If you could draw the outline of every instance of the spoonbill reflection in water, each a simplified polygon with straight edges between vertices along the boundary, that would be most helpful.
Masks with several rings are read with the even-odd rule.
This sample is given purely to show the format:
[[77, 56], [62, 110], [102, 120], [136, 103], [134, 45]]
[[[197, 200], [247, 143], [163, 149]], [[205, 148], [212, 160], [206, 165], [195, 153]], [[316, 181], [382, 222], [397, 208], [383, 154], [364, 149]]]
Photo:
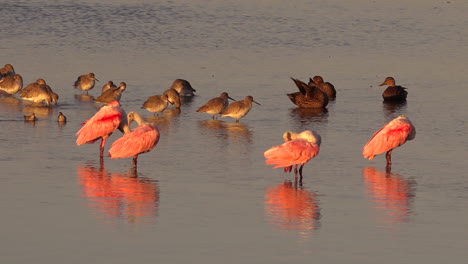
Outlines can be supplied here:
[[302, 170], [304, 165], [312, 158], [319, 154], [321, 138], [315, 131], [307, 130], [299, 133], [288, 131], [283, 134], [284, 141], [286, 142], [281, 145], [272, 147], [264, 152], [264, 155], [266, 159], [266, 164], [271, 165], [275, 165], [274, 168], [283, 167], [285, 172], [291, 172], [293, 165], [296, 166], [294, 170], [296, 180], [298, 173], [298, 165], [300, 165], [299, 172], [299, 182], [302, 182]]

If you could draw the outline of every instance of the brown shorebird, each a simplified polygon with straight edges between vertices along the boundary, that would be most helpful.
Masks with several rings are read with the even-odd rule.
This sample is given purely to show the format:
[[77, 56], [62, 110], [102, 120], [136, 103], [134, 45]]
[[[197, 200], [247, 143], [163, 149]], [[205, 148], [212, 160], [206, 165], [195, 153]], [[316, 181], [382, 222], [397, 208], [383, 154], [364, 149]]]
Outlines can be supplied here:
[[168, 99], [167, 95], [162, 94], [164, 95], [158, 95], [150, 96], [144, 103], [142, 107], [150, 112], [154, 113], [156, 115], [160, 112], [164, 111], [167, 107], [169, 102]]
[[46, 84], [45, 80], [41, 79], [37, 79], [36, 82], [30, 84], [20, 91], [19, 94], [22, 99], [31, 101], [37, 103], [41, 103], [45, 102], [48, 107], [52, 101], [53, 102], [56, 103], [58, 99], [58, 95], [52, 91], [50, 87]]
[[205, 113], [213, 115], [212, 119], [216, 119], [217, 115], [221, 114], [226, 108], [228, 105], [228, 99], [235, 101], [234, 99], [229, 96], [227, 92], [223, 92], [219, 97], [213, 98], [211, 99], [197, 110], [196, 112]]
[[119, 85], [119, 87], [111, 88], [110, 88], [105, 91], [98, 97], [95, 100], [96, 103], [104, 103], [106, 104], [115, 101], [120, 101], [121, 96], [123, 92], [124, 92], [126, 88], [126, 84], [125, 82], [121, 82]]
[[23, 80], [21, 76], [22, 75], [16, 74], [13, 76], [7, 75], [0, 79], [0, 90], [5, 92], [11, 95], [15, 94], [20, 90], [22, 89], [23, 85]]
[[239, 119], [243, 117], [249, 112], [252, 107], [252, 102], [257, 104], [260, 105], [259, 103], [254, 100], [252, 96], [246, 96], [244, 100], [237, 101], [233, 102], [227, 106], [225, 110], [221, 113], [221, 117], [224, 117], [228, 116], [233, 118], [236, 119], [236, 122], [239, 122]]
[[96, 78], [94, 73], [87, 73], [89, 74], [79, 76], [75, 82], [74, 85], [75, 88], [85, 92], [87, 95], [88, 91], [88, 90], [93, 89], [95, 84], [95, 81], [100, 81], [97, 79]]
[[183, 79], [176, 79], [171, 86], [172, 89], [176, 90], [179, 94], [181, 96], [189, 97], [194, 96], [194, 92], [196, 92], [196, 90], [192, 88], [191, 84], [187, 81]]
[[179, 94], [177, 91], [171, 88], [170, 88], [163, 92], [168, 98], [168, 100], [170, 104], [175, 106], [175, 108], [180, 108], [181, 104], [181, 102]]

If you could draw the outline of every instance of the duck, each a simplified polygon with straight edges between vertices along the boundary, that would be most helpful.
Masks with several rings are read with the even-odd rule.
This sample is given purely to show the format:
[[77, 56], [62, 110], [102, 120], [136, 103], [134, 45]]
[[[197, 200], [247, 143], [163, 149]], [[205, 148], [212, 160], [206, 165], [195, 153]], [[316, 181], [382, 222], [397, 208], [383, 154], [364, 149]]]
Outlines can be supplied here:
[[87, 74], [79, 76], [75, 82], [74, 85], [75, 88], [80, 90], [88, 94], [88, 91], [94, 88], [95, 82], [100, 80], [96, 79], [95, 74], [91, 72]]
[[3, 77], [7, 76], [11, 76], [12, 77], [16, 74], [14, 69], [12, 65], [10, 64], [5, 64], [3, 68], [0, 68], [0, 80]]
[[35, 122], [37, 119], [35, 115], [35, 113], [30, 114], [32, 115], [24, 115], [24, 121], [33, 122]]
[[194, 96], [194, 92], [196, 92], [196, 91], [187, 80], [181, 79], [177, 79], [172, 83], [171, 88], [175, 90], [179, 93], [180, 96], [186, 97], [190, 97]]
[[15, 76], [7, 75], [0, 79], [0, 90], [8, 94], [13, 95], [17, 93], [18, 91], [22, 89], [23, 85], [23, 79], [21, 75], [17, 74], [13, 75]]
[[336, 96], [336, 91], [334, 85], [329, 82], [324, 82], [324, 80], [322, 76], [317, 75], [312, 78], [309, 78], [309, 82], [308, 85], [310, 86], [314, 86], [314, 85], [322, 91], [327, 94], [329, 101], [331, 100], [335, 100]]
[[328, 97], [325, 93], [315, 86], [310, 86], [299, 80], [294, 78], [290, 78], [294, 81], [300, 92], [291, 93], [287, 95], [292, 102], [296, 105], [300, 107], [307, 108], [325, 108], [328, 104]]
[[385, 102], [401, 102], [406, 101], [407, 96], [408, 92], [406, 90], [407, 88], [400, 86], [395, 85], [395, 79], [392, 77], [386, 77], [383, 83], [382, 83], [378, 86], [382, 86], [386, 85], [388, 86], [384, 91], [382, 95], [383, 98]]
[[169, 103], [167, 95], [163, 94], [164, 95], [154, 95], [149, 97], [144, 103], [141, 108], [143, 108], [155, 114], [156, 115], [159, 113], [164, 111], [167, 107]]
[[242, 100], [233, 102], [227, 106], [221, 114], [221, 117], [231, 117], [237, 120], [235, 122], [239, 122], [240, 118], [244, 117], [251, 110], [252, 106], [252, 102], [258, 104], [256, 105], [261, 105], [261, 104], [255, 101], [252, 96], [248, 95]]
[[229, 96], [227, 92], [222, 92], [219, 97], [213, 98], [211, 99], [197, 110], [196, 112], [203, 113], [211, 114], [213, 119], [216, 119], [217, 115], [221, 114], [226, 108], [228, 105], [228, 99], [235, 101], [234, 99]]
[[111, 88], [110, 88], [105, 91], [98, 97], [95, 100], [96, 103], [103, 103], [107, 104], [111, 102], [116, 101], [120, 102], [121, 97], [122, 93], [126, 90], [126, 83], [124, 82], [120, 82], [119, 87]]

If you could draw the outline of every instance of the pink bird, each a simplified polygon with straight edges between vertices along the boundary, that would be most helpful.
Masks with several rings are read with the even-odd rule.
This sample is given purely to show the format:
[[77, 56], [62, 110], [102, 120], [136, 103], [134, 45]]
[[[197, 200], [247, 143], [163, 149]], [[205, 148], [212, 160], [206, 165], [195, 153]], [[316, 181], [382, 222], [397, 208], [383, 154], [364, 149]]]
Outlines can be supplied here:
[[372, 137], [363, 148], [362, 155], [370, 160], [371, 160], [377, 155], [386, 152], [387, 167], [390, 168], [391, 164], [391, 156], [392, 150], [398, 147], [403, 144], [408, 140], [411, 140], [415, 138], [416, 132], [415, 127], [407, 117], [403, 115], [401, 115], [388, 123], [373, 135]]
[[118, 158], [122, 158], [133, 157], [133, 163], [135, 170], [137, 166], [137, 161], [138, 155], [150, 151], [155, 147], [159, 140], [160, 136], [159, 131], [156, 126], [144, 122], [140, 115], [135, 112], [130, 112], [128, 115], [128, 123], [130, 127], [131, 121], [135, 121], [140, 125], [134, 129], [130, 132], [125, 134], [120, 138], [115, 141], [112, 145], [109, 151], [109, 156], [114, 159]]
[[311, 159], [318, 155], [320, 150], [321, 138], [315, 131], [306, 130], [300, 133], [296, 133], [288, 131], [283, 134], [284, 141], [286, 142], [281, 145], [272, 147], [264, 152], [264, 155], [266, 159], [266, 164], [276, 166], [273, 168], [284, 167], [284, 172], [291, 172], [293, 165], [295, 165], [295, 176], [297, 181], [298, 165], [301, 165], [299, 169], [299, 174], [300, 178], [298, 182], [302, 182], [302, 170], [304, 165]]
[[76, 145], [82, 145], [86, 143], [93, 143], [101, 138], [100, 151], [100, 157], [103, 158], [104, 146], [107, 138], [118, 128], [123, 133], [129, 132], [128, 124], [126, 119], [127, 119], [125, 112], [121, 107], [119, 101], [114, 101], [104, 106], [92, 117], [88, 120], [83, 123], [83, 126], [76, 134], [78, 137], [76, 141]]

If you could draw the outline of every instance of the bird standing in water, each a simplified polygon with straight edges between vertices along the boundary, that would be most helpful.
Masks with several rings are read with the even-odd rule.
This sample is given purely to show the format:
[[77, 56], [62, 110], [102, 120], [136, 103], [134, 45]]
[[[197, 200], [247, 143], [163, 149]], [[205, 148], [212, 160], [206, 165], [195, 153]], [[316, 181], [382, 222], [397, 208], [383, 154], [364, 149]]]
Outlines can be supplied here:
[[140, 115], [136, 112], [130, 112], [128, 115], [128, 121], [129, 127], [134, 120], [140, 125], [129, 132], [125, 134], [120, 138], [115, 141], [112, 145], [109, 151], [109, 156], [114, 159], [121, 158], [133, 157], [133, 163], [135, 170], [137, 166], [137, 161], [138, 155], [150, 151], [155, 147], [159, 140], [160, 136], [159, 131], [156, 126], [144, 122]]
[[163, 94], [167, 96], [168, 100], [168, 101], [172, 106], [173, 104], [175, 108], [178, 109], [181, 107], [181, 100], [178, 92], [175, 90], [171, 88], [170, 88], [165, 91], [164, 92]]
[[388, 85], [388, 86], [384, 91], [382, 95], [384, 101], [389, 102], [401, 102], [406, 101], [407, 95], [408, 93], [404, 87], [395, 85], [395, 81], [393, 77], [387, 77], [382, 84], [378, 85], [381, 86]]
[[228, 105], [228, 99], [235, 101], [234, 99], [229, 96], [227, 92], [223, 92], [219, 97], [213, 98], [211, 99], [197, 110], [196, 112], [205, 113], [207, 113], [213, 115], [213, 119], [216, 119], [216, 116], [224, 111]]
[[150, 96], [144, 103], [141, 108], [143, 108], [155, 114], [156, 115], [160, 112], [164, 111], [167, 107], [169, 103], [167, 95], [163, 94], [164, 95], [158, 95]]
[[403, 144], [408, 140], [411, 140], [415, 138], [416, 132], [415, 128], [411, 121], [405, 116], [401, 115], [388, 123], [374, 134], [371, 139], [367, 142], [363, 148], [362, 155], [370, 160], [371, 160], [377, 155], [386, 152], [387, 168], [390, 168], [392, 163], [391, 160], [391, 155], [393, 150]]
[[297, 79], [291, 78], [294, 82], [299, 90], [299, 92], [292, 93], [287, 95], [294, 104], [300, 107], [307, 108], [325, 108], [328, 104], [328, 96], [322, 91], [318, 88], [314, 86], [308, 85], [301, 81]]
[[87, 94], [88, 94], [88, 91], [94, 88], [95, 82], [96, 81], [100, 81], [97, 79], [96, 78], [94, 73], [87, 73], [89, 74], [82, 75], [78, 77], [74, 84], [75, 89], [79, 89]]
[[[266, 159], [266, 164], [271, 165], [275, 165], [274, 168], [283, 167], [285, 172], [291, 172], [293, 166], [295, 166], [294, 172], [296, 180], [299, 172], [299, 182], [302, 182], [302, 170], [305, 164], [311, 159], [318, 155], [320, 150], [321, 138], [315, 131], [307, 130], [300, 133], [296, 133], [288, 131], [283, 134], [283, 138], [286, 142], [281, 145], [272, 147], [264, 152], [264, 155]], [[300, 165], [299, 171], [298, 169], [298, 165]]]
[[58, 95], [51, 90], [51, 89], [46, 83], [44, 79], [37, 79], [36, 82], [30, 84], [23, 89], [19, 91], [19, 95], [22, 99], [32, 101], [32, 102], [42, 104], [44, 101], [48, 107], [51, 103], [52, 102], [56, 103], [58, 99]]
[[196, 92], [196, 91], [191, 85], [189, 82], [183, 79], [176, 79], [171, 86], [172, 89], [176, 90], [179, 94], [181, 96], [186, 97], [190, 97], [194, 96], [194, 92]]
[[236, 101], [229, 104], [221, 114], [221, 117], [225, 117], [228, 116], [233, 118], [236, 119], [236, 122], [239, 122], [239, 119], [245, 116], [249, 112], [252, 107], [252, 102], [257, 104], [262, 105], [254, 100], [252, 96], [246, 96], [244, 100]]
[[125, 82], [121, 82], [119, 85], [119, 87], [112, 87], [106, 90], [98, 97], [95, 100], [96, 103], [109, 103], [113, 101], [120, 101], [122, 93], [126, 90], [126, 84]]
[[93, 116], [89, 120], [85, 121], [83, 127], [75, 134], [78, 136], [76, 142], [77, 145], [82, 145], [86, 143], [93, 143], [99, 139], [101, 139], [100, 150], [100, 156], [102, 159], [104, 150], [105, 143], [108, 137], [117, 129], [118, 129], [124, 133], [130, 132], [129, 131], [127, 119], [125, 112], [121, 107], [119, 102], [115, 101], [104, 106]]

